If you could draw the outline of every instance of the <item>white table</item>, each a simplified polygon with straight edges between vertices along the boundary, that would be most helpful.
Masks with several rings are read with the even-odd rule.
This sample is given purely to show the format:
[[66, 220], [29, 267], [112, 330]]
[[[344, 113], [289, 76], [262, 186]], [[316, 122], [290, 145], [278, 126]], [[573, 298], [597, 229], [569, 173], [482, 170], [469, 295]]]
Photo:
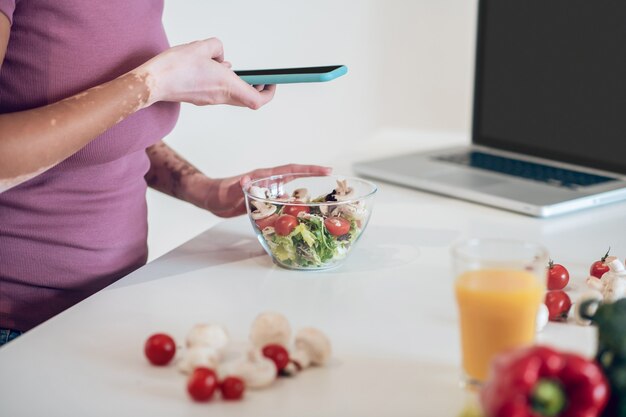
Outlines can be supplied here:
[[[246, 218], [225, 221], [0, 349], [0, 414], [4, 416], [230, 416], [454, 416], [463, 405], [465, 395], [458, 387], [460, 353], [448, 246], [457, 239], [470, 236], [499, 236], [545, 243], [555, 261], [565, 264], [573, 276], [568, 290], [574, 298], [581, 290], [589, 265], [611, 245], [613, 254], [626, 257], [626, 204], [618, 204], [546, 221], [380, 183], [373, 217], [362, 239], [344, 266], [333, 271], [308, 273], [288, 271], [274, 266], [259, 245]], [[146, 337], [157, 330], [170, 333], [180, 342], [193, 324], [207, 321], [225, 324], [235, 339], [245, 341], [252, 319], [265, 309], [285, 312], [294, 327], [312, 325], [327, 331], [335, 347], [332, 363], [326, 368], [310, 369], [291, 379], [281, 379], [268, 390], [247, 392], [244, 402], [233, 403], [217, 400], [209, 404], [195, 404], [186, 397], [184, 376], [173, 367], [150, 367], [141, 352]], [[589, 355], [594, 352], [594, 330], [572, 324], [549, 324], [539, 339]]]

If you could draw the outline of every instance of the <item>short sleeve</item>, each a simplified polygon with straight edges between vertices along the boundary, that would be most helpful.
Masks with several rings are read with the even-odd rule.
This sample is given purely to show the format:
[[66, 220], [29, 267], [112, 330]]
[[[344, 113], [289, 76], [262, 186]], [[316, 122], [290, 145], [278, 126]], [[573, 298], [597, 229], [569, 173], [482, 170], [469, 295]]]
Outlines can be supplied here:
[[17, 0], [0, 0], [0, 12], [4, 14], [8, 17], [10, 23], [12, 24], [13, 22], [13, 14], [15, 9], [16, 3]]

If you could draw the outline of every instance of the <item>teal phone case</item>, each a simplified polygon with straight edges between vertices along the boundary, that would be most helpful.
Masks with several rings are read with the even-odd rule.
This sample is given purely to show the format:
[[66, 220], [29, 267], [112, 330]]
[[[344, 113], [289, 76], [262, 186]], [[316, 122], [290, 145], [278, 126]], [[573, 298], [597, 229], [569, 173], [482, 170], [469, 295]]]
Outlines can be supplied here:
[[347, 73], [348, 69], [345, 65], [343, 65], [329, 72], [323, 73], [301, 73], [261, 75], [245, 75], [239, 76], [250, 85], [274, 84], [306, 83], [321, 82], [325, 82], [333, 80]]

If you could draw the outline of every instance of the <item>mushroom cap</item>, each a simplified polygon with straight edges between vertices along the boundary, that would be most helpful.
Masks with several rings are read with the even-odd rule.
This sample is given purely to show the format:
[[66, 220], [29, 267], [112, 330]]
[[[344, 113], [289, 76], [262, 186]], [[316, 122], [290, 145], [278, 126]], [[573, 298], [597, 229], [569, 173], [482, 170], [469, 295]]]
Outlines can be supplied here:
[[275, 312], [265, 312], [258, 315], [252, 323], [250, 334], [250, 339], [253, 345], [260, 349], [269, 344], [277, 344], [287, 347], [291, 338], [291, 328], [289, 322], [283, 314]]
[[215, 349], [208, 346], [197, 345], [189, 348], [184, 354], [178, 365], [179, 370], [184, 373], [187, 374], [191, 373], [197, 366], [204, 366], [213, 369], [217, 367], [220, 357], [220, 353]]
[[277, 210], [276, 206], [268, 203], [258, 202], [254, 202], [255, 208], [257, 209], [251, 212], [251, 216], [254, 220], [258, 220], [266, 218], [274, 214]]
[[263, 199], [267, 198], [269, 195], [269, 189], [262, 187], [254, 186], [250, 186], [248, 190], [249, 194], [255, 197]]
[[616, 272], [620, 273], [624, 271], [625, 269], [624, 265], [619, 258], [613, 256], [606, 258], [605, 263], [609, 268], [611, 272]]
[[224, 327], [218, 324], [202, 323], [194, 326], [189, 333], [186, 340], [187, 347], [202, 346], [210, 347], [221, 353], [229, 343], [230, 339], [228, 333]]
[[330, 341], [324, 333], [318, 329], [310, 327], [306, 327], [299, 330], [295, 338], [295, 345], [296, 351], [303, 351], [307, 352], [311, 364], [316, 365], [324, 365], [329, 360], [332, 350]]
[[294, 190], [292, 194], [292, 197], [303, 202], [307, 202], [308, 200], [309, 195], [308, 194], [308, 190], [305, 188], [299, 188], [295, 190]]

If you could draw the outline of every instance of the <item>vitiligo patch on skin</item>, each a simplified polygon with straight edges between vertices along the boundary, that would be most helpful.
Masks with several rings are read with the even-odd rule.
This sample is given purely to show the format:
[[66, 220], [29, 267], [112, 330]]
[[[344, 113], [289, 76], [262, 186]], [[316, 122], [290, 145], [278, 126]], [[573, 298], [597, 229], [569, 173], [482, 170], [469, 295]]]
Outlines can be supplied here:
[[138, 74], [131, 72], [107, 83], [77, 94], [50, 105], [20, 112], [0, 115], [0, 129], [3, 133], [3, 140], [0, 144], [0, 192], [5, 191], [42, 173], [75, 153], [108, 129], [149, 104], [153, 82], [147, 73]]
[[185, 182], [187, 178], [198, 174], [202, 175], [200, 171], [161, 141], [147, 149], [147, 153], [151, 161], [151, 167], [145, 178], [148, 185], [167, 194], [180, 198], [185, 198]]

